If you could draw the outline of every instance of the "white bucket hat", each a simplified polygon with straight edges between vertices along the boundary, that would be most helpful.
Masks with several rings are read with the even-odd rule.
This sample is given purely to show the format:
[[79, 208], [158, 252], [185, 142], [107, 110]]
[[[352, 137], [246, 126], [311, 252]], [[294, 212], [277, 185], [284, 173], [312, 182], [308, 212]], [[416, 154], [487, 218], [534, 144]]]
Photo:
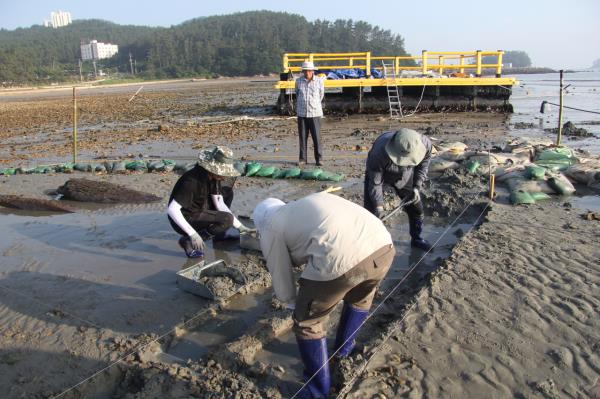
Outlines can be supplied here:
[[302, 70], [313, 70], [311, 71], [317, 70], [317, 69], [312, 61], [304, 61], [302, 64]]
[[269, 222], [271, 217], [276, 210], [285, 205], [284, 202], [276, 198], [267, 198], [259, 203], [255, 208], [253, 212], [252, 217], [255, 226], [259, 232], [266, 227]]
[[424, 158], [427, 150], [421, 139], [421, 134], [414, 130], [405, 128], [402, 128], [393, 135], [385, 146], [385, 150], [392, 162], [399, 166], [417, 166]]

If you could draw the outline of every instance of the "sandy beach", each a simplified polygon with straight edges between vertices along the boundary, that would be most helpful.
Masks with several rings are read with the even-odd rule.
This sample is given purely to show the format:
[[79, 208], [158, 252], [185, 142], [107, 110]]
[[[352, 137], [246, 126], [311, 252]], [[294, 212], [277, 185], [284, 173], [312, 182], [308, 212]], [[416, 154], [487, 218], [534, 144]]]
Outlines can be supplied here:
[[[0, 208], [0, 382], [6, 397], [74, 398], [291, 397], [301, 385], [302, 369], [291, 329], [291, 314], [273, 299], [269, 274], [259, 254], [242, 250], [236, 242], [208, 245], [207, 258], [221, 259], [245, 272], [250, 284], [229, 301], [213, 302], [184, 292], [177, 287], [175, 272], [189, 265], [166, 218], [165, 208], [171, 189], [179, 177], [176, 172], [108, 174], [77, 172], [0, 176], [0, 194], [52, 200], [54, 191], [72, 177], [114, 183], [158, 196], [160, 201], [146, 204], [96, 204], [65, 201], [76, 213], [59, 214]], [[357, 351], [334, 370], [334, 385], [341, 398], [448, 398], [453, 397], [600, 398], [599, 296], [600, 270], [600, 222], [583, 218], [588, 210], [598, 212], [598, 191], [578, 185], [576, 195], [525, 206], [510, 206], [508, 189], [499, 183], [496, 202], [487, 200], [488, 176], [459, 169], [432, 175], [423, 193], [427, 215], [426, 238], [439, 244], [428, 255], [410, 248], [405, 214], [388, 223], [398, 254], [376, 300], [377, 310], [361, 331]], [[296, 120], [272, 114], [277, 94], [268, 80], [224, 80], [164, 83], [145, 87], [133, 101], [128, 101], [138, 86], [81, 90], [78, 153], [80, 162], [98, 163], [106, 160], [161, 159], [192, 163], [200, 149], [210, 145], [228, 145], [240, 158], [286, 168], [297, 161]], [[329, 115], [323, 120], [324, 169], [345, 174], [341, 183], [242, 177], [235, 182], [234, 212], [247, 217], [259, 201], [271, 195], [289, 201], [334, 185], [343, 187], [337, 194], [362, 205], [363, 173], [368, 148], [379, 133], [391, 128], [410, 127], [430, 136], [436, 144], [461, 141], [474, 150], [487, 150], [511, 140], [509, 115], [491, 113], [417, 114], [398, 123], [377, 115]], [[13, 92], [0, 94], [0, 167], [26, 167], [70, 161], [71, 93], [54, 91], [41, 95]], [[397, 285], [416, 262], [420, 265], [401, 285]], [[386, 207], [389, 211], [396, 205], [392, 198]]]

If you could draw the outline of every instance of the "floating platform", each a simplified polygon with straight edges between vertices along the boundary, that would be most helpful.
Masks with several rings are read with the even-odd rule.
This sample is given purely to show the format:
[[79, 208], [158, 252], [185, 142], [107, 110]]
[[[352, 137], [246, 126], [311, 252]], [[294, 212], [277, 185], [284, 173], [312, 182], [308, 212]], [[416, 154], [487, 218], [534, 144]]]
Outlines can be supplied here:
[[[512, 112], [513, 108], [509, 101], [513, 86], [519, 82], [514, 78], [501, 76], [502, 51], [446, 52], [430, 52], [424, 51], [421, 57], [405, 56], [383, 57], [373, 57], [368, 53], [336, 53], [320, 54], [306, 53], [284, 54], [284, 70], [275, 86], [280, 92], [277, 103], [278, 113], [293, 116], [295, 108], [295, 79], [301, 75], [299, 63], [305, 60], [312, 60], [318, 69], [315, 73], [325, 79], [325, 95], [323, 106], [325, 113], [388, 113], [390, 108], [388, 93], [389, 87], [397, 90], [401, 106], [402, 112], [407, 113], [414, 111], [489, 111]], [[355, 79], [326, 79], [333, 72], [344, 69], [356, 70], [365, 76]], [[495, 63], [482, 63], [491, 57], [495, 57]], [[435, 64], [430, 62], [432, 58], [437, 60]], [[330, 65], [318, 65], [326, 61]], [[382, 65], [387, 62], [388, 69]], [[490, 76], [481, 76], [490, 72]]]

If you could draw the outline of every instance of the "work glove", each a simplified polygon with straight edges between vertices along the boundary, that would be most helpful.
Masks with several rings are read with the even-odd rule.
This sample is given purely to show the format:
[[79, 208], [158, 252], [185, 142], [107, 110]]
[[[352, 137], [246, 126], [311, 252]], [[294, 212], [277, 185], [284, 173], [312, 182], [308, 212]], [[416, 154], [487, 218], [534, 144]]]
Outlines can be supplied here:
[[254, 233], [258, 230], [254, 229], [252, 229], [242, 224], [241, 224], [238, 229], [239, 233], [243, 234], [247, 234]]
[[380, 219], [383, 217], [384, 210], [383, 206], [378, 206], [375, 208], [374, 215]]
[[190, 243], [193, 250], [200, 251], [204, 252], [204, 243], [200, 235], [197, 232], [189, 236], [190, 240]]
[[419, 189], [415, 187], [414, 189], [413, 187], [413, 195], [411, 199], [411, 204], [415, 204], [421, 201], [420, 193]]

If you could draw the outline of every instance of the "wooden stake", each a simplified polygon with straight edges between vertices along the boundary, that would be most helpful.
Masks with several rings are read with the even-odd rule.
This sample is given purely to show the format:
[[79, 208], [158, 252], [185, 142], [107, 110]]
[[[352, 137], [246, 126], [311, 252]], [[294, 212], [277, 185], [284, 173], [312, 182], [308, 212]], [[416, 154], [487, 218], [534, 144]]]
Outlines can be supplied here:
[[560, 146], [561, 142], [562, 131], [563, 121], [563, 71], [562, 69], [558, 72], [560, 72], [560, 92], [559, 111], [558, 132], [557, 140], [556, 142], [556, 146]]
[[490, 183], [489, 192], [490, 200], [494, 201], [493, 200], [495, 195], [495, 174], [492, 174], [490, 177]]
[[77, 159], [77, 108], [76, 93], [76, 89], [77, 88], [73, 87], [73, 125], [72, 148], [72, 153], [73, 163], [76, 163]]

